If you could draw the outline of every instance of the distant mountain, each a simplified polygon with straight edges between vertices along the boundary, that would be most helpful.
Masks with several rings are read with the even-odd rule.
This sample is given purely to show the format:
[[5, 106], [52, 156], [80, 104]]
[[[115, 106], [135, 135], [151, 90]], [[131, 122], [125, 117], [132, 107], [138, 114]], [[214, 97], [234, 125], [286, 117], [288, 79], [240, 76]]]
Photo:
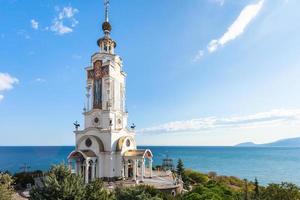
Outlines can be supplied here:
[[300, 137], [296, 137], [298, 138], [292, 138], [279, 140], [271, 143], [261, 144], [256, 144], [252, 142], [248, 142], [235, 145], [235, 146], [240, 147], [300, 147]]
[[249, 147], [256, 146], [258, 145], [252, 142], [244, 142], [246, 143], [241, 143], [234, 146], [243, 147]]

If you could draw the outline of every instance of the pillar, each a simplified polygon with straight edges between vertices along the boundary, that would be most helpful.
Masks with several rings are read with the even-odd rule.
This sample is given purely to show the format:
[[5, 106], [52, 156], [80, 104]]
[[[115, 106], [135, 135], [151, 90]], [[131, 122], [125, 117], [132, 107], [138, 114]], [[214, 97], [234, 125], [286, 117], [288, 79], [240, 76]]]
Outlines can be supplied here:
[[72, 172], [72, 165], [71, 160], [68, 160], [68, 167], [71, 172]]
[[149, 161], [149, 167], [150, 171], [149, 174], [150, 172], [149, 177], [152, 178], [152, 166], [153, 160], [151, 158]]
[[77, 162], [76, 160], [74, 167], [74, 171], [77, 176], [78, 174], [78, 169]]
[[137, 172], [136, 174], [137, 168], [137, 160], [133, 160], [133, 180], [136, 181], [136, 180]]
[[125, 160], [124, 164], [125, 162], [125, 178], [128, 178], [128, 160]]
[[85, 183], [87, 184], [89, 181], [89, 175], [88, 177], [89, 173], [89, 164], [88, 160], [86, 160], [85, 165]]
[[139, 174], [139, 160], [136, 160], [137, 164], [136, 162], [137, 168], [136, 175], [138, 178]]
[[142, 167], [141, 174], [141, 180], [143, 181], [144, 180], [145, 172], [145, 161], [143, 158], [142, 162], [142, 166], [140, 167]]
[[91, 175], [92, 182], [93, 181], [95, 180], [95, 165], [96, 167], [95, 162], [93, 162], [91, 166], [92, 170], [91, 171], [92, 174]]
[[76, 166], [77, 170], [76, 172], [77, 174], [78, 175], [80, 176], [81, 174], [82, 166], [80, 161], [77, 161], [76, 164], [77, 168]]

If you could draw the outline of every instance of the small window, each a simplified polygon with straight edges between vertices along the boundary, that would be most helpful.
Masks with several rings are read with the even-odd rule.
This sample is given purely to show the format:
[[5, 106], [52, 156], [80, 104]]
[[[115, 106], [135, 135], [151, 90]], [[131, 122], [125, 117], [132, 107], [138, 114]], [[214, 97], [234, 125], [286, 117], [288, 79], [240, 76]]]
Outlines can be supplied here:
[[85, 144], [88, 148], [89, 147], [92, 145], [92, 142], [90, 138], [88, 138], [87, 140], [86, 138]]
[[126, 146], [129, 147], [131, 143], [129, 139], [126, 141]]

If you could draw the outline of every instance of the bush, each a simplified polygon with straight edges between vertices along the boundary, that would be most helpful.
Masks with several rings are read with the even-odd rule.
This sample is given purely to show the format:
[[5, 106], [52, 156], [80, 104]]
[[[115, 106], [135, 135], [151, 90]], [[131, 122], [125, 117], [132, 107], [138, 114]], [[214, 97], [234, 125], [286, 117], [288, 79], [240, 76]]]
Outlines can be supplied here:
[[27, 184], [35, 185], [34, 184], [34, 178], [43, 176], [43, 172], [39, 170], [31, 172], [26, 172], [16, 173], [13, 177], [15, 181], [15, 183], [17, 187], [18, 188], [23, 189], [21, 188], [26, 188]]
[[276, 199], [285, 200], [299, 200], [300, 198], [300, 188], [295, 185], [291, 183], [283, 183], [279, 184], [269, 184], [266, 188], [262, 189], [261, 198], [261, 200], [278, 200]]
[[102, 181], [103, 180], [97, 179], [96, 180], [88, 184], [85, 189], [85, 200], [109, 200], [113, 199], [113, 194], [108, 191], [108, 190], [104, 188], [104, 185]]
[[184, 171], [185, 176], [190, 180], [188, 181], [194, 184], [203, 184], [207, 183], [209, 179], [207, 175], [201, 173], [190, 169], [188, 169]]
[[3, 200], [11, 200], [12, 198], [12, 196], [14, 192], [13, 187], [12, 188], [13, 181], [12, 177], [8, 174], [0, 173], [0, 199]]
[[48, 176], [45, 177], [44, 183], [44, 187], [40, 188], [39, 187], [35, 187], [31, 190], [30, 195], [31, 195], [30, 199], [33, 200], [45, 200], [43, 199], [52, 200], [79, 200], [84, 199], [85, 195], [85, 188], [84, 183], [82, 177], [70, 173], [69, 169], [64, 165], [62, 164], [57, 166], [52, 167], [50, 171]]

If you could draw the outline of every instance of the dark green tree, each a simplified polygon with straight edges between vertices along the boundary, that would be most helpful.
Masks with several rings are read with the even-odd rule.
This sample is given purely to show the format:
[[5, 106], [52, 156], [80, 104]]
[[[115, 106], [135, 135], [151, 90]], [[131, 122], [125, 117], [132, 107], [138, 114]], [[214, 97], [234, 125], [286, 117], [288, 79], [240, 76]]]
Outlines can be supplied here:
[[185, 171], [184, 166], [182, 159], [178, 159], [178, 160], [176, 168], [176, 172], [178, 176], [183, 176], [184, 174], [184, 169]]
[[61, 165], [53, 166], [50, 171], [48, 175], [44, 178], [44, 187], [35, 187], [31, 190], [30, 195], [31, 195], [30, 199], [33, 200], [81, 200], [85, 198], [85, 186], [82, 177], [72, 174], [68, 168], [62, 164]]
[[259, 200], [260, 199], [259, 184], [257, 178], [255, 178], [254, 185], [255, 189], [254, 187], [254, 192], [253, 199], [255, 200]]
[[179, 178], [180, 176], [184, 184], [184, 188], [187, 189], [189, 189], [189, 180], [187, 176], [185, 174], [185, 170], [183, 161], [180, 158], [177, 163], [176, 170], [177, 176], [178, 174]]
[[86, 193], [85, 198], [85, 200], [109, 200], [113, 199], [113, 193], [109, 192], [105, 187], [104, 189], [104, 185], [101, 179], [96, 179], [96, 180], [88, 184], [85, 189]]
[[248, 180], [246, 179], [244, 179], [244, 200], [249, 200], [248, 193]]

